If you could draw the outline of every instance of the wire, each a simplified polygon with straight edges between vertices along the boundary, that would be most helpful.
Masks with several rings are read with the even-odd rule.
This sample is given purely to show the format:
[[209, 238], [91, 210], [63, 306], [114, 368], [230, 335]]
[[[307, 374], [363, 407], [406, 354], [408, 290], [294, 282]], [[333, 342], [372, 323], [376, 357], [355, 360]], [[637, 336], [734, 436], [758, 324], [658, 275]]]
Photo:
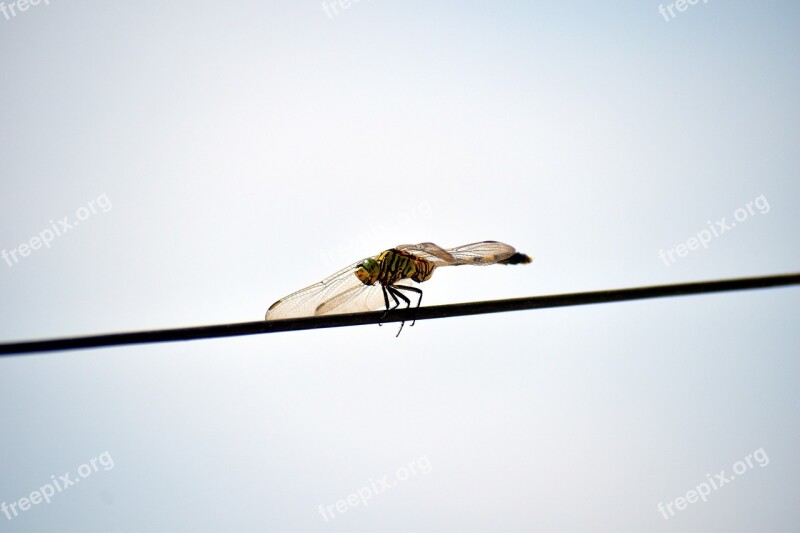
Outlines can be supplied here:
[[215, 338], [383, 323], [442, 318], [522, 310], [550, 308], [625, 301], [718, 292], [776, 287], [800, 284], [800, 273], [696, 282], [532, 297], [441, 305], [399, 310], [309, 317], [289, 319], [143, 331], [0, 344], [0, 356], [125, 345]]

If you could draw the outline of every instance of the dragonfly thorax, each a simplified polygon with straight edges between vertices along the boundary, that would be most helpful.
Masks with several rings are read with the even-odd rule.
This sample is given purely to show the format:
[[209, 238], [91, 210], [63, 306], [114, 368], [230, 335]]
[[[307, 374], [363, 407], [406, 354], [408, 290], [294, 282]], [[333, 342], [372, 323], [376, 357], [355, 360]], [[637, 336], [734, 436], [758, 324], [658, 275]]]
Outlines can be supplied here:
[[424, 259], [402, 251], [393, 249], [384, 251], [376, 257], [366, 259], [357, 265], [355, 272], [357, 278], [366, 285], [371, 285], [378, 283], [385, 285], [391, 285], [403, 279], [410, 279], [420, 283], [429, 280], [436, 266]]

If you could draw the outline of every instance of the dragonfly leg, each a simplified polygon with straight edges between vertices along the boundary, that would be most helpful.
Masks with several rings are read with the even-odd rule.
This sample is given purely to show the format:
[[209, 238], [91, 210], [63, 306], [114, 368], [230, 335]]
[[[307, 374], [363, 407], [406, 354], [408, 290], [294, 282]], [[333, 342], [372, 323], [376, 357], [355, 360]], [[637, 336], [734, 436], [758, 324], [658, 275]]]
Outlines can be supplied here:
[[[410, 307], [410, 299], [398, 291], [397, 287], [390, 285], [386, 287], [387, 289], [394, 299], [397, 305], [396, 304], [395, 308], [399, 307], [400, 303], [398, 298], [403, 300], [406, 304], [407, 307]], [[396, 336], [400, 336], [399, 335], [403, 328], [405, 321], [403, 320], [401, 324], [400, 328]]]
[[[390, 309], [389, 299], [388, 298], [387, 289], [385, 285], [381, 285], [382, 290], [384, 298], [385, 304], [386, 309], [384, 313], [381, 317], [381, 320], [385, 319]], [[383, 326], [382, 325], [379, 321], [379, 326]]]
[[[415, 287], [407, 286], [396, 286], [395, 288], [397, 289], [410, 291], [419, 294], [419, 298], [417, 303], [415, 307], [415, 311], [420, 307], [421, 303], [422, 296], [423, 294], [421, 289]], [[416, 317], [416, 312], [411, 325], [413, 327], [415, 323]]]
[[[400, 302], [393, 291], [392, 292], [393, 287], [389, 287], [386, 285], [381, 285], [383, 292], [385, 303], [386, 309], [381, 318], [382, 319], [386, 318], [390, 310], [398, 308], [400, 304]], [[391, 306], [389, 302], [388, 295], [391, 295], [394, 302], [394, 306]], [[402, 296], [401, 294], [401, 298], [406, 299]]]
[[[391, 287], [387, 289], [387, 285], [381, 285], [383, 293], [385, 304], [386, 309], [381, 318], [382, 320], [387, 316], [389, 311], [396, 308], [400, 305], [399, 301], [391, 291]], [[394, 301], [394, 306], [390, 305], [388, 295], [391, 295]]]

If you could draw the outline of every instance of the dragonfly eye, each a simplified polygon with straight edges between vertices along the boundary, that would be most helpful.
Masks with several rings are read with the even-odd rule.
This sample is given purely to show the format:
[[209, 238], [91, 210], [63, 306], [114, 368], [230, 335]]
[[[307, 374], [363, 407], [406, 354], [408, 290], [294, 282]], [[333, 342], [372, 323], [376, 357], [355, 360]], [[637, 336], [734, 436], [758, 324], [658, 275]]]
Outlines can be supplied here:
[[363, 283], [366, 285], [373, 285], [377, 280], [379, 270], [379, 266], [376, 260], [370, 258], [365, 260], [357, 265], [355, 272], [356, 277]]

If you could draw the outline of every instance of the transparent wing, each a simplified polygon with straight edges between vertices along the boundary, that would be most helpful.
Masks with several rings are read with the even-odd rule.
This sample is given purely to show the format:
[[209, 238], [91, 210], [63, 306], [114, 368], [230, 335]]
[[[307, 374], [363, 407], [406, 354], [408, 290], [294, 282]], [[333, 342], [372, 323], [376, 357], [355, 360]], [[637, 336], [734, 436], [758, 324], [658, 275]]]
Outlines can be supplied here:
[[373, 311], [381, 308], [384, 305], [377, 306], [370, 303], [383, 293], [379, 284], [369, 286], [365, 285], [359, 281], [359, 286], [354, 286], [346, 290], [335, 295], [319, 304], [314, 313], [316, 315], [337, 314]]
[[437, 266], [451, 266], [467, 264], [478, 265], [488, 265], [504, 261], [515, 254], [516, 250], [512, 246], [495, 241], [482, 241], [445, 250], [431, 242], [412, 245], [401, 245], [396, 248], [421, 257], [431, 262]]
[[446, 250], [431, 242], [426, 242], [413, 245], [409, 244], [397, 246], [397, 250], [405, 251], [429, 261], [436, 266], [448, 266], [457, 264], [456, 259]]
[[[303, 317], [318, 314], [318, 308], [328, 301], [346, 293], [351, 298], [355, 298], [358, 294], [358, 288], [367, 289], [374, 288], [363, 284], [354, 274], [358, 263], [354, 263], [319, 282], [289, 295], [272, 304], [266, 314], [265, 320]], [[339, 306], [346, 302], [340, 301]], [[380, 287], [377, 288], [380, 293]]]
[[[265, 316], [265, 320], [271, 320], [321, 315], [376, 311], [387, 308], [380, 283], [371, 286], [365, 285], [356, 277], [354, 272], [360, 262], [351, 265], [315, 284], [282, 298], [270, 306]], [[413, 281], [409, 279], [402, 279], [394, 285], [412, 285]]]
[[[363, 285], [346, 290], [321, 303], [317, 308], [315, 314], [318, 315], [366, 312], [386, 309], [386, 302], [381, 285], [377, 284], [370, 286]], [[392, 285], [397, 286], [411, 286], [414, 282], [409, 279], [402, 279]], [[394, 300], [390, 296], [389, 301], [390, 307], [394, 305]]]
[[488, 265], [500, 262], [510, 257], [516, 252], [515, 248], [507, 244], [495, 241], [484, 241], [465, 245], [447, 250], [452, 256], [456, 258], [458, 264]]

